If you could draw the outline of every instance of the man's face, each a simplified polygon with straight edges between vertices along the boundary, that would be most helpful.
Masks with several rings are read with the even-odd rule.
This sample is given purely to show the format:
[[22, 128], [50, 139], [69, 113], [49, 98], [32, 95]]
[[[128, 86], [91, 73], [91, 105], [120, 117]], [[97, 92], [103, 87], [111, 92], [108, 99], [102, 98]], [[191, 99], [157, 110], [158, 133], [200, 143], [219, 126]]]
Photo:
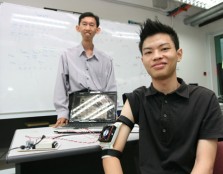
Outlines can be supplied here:
[[175, 46], [169, 35], [161, 33], [159, 33], [152, 36], [147, 37], [144, 41], [142, 48], [142, 61], [147, 71], [152, 78], [153, 79], [158, 80], [162, 80], [173, 77], [176, 73], [176, 68], [177, 62], [181, 60], [182, 54], [182, 49], [178, 49], [176, 52]]
[[86, 17], [82, 19], [79, 25], [76, 26], [76, 30], [81, 33], [83, 40], [92, 40], [95, 34], [99, 32], [100, 31], [100, 27], [99, 29], [96, 24], [96, 20], [92, 17]]

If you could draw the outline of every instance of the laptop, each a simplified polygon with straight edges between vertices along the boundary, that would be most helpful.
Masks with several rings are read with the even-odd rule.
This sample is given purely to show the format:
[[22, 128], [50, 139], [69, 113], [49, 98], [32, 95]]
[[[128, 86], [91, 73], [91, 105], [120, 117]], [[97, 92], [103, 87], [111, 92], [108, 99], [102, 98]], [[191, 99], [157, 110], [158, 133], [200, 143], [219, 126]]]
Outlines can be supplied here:
[[103, 92], [93, 91], [89, 92], [85, 91], [83, 92], [78, 92], [72, 93], [69, 97], [69, 123], [61, 127], [56, 128], [53, 132], [62, 133], [70, 133], [75, 132], [79, 133], [90, 132], [100, 132], [104, 126], [111, 124], [112, 124], [116, 121], [117, 105], [117, 92]]

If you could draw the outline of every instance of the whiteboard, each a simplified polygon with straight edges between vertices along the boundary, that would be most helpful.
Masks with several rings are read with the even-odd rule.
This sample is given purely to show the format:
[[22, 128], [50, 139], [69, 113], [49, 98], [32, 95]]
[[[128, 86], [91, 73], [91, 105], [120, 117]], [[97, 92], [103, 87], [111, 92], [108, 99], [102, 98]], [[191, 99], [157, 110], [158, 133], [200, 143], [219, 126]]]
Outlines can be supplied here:
[[[54, 88], [58, 65], [59, 57], [65, 49], [75, 46], [81, 42], [80, 34], [76, 32], [74, 27], [78, 22], [78, 15], [63, 12], [53, 11], [37, 8], [7, 3], [0, 4], [0, 119], [19, 117], [26, 117], [52, 115], [56, 114], [53, 104], [53, 98]], [[95, 36], [94, 42], [97, 48], [103, 50], [113, 58], [118, 91], [118, 105], [122, 107], [122, 93], [129, 92], [142, 85], [149, 85], [151, 81], [144, 68], [141, 61], [141, 56], [138, 49], [139, 35], [139, 26], [100, 19], [102, 32]]]

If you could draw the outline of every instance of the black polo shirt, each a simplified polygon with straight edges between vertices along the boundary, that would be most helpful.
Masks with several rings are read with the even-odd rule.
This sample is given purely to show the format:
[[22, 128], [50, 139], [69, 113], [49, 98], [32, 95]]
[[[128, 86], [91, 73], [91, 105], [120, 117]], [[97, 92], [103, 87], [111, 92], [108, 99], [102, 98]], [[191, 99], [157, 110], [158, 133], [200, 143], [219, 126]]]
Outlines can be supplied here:
[[182, 79], [178, 78], [178, 80], [181, 85], [177, 90], [169, 94], [165, 95], [154, 88], [152, 84], [149, 88], [141, 87], [135, 90], [131, 93], [124, 94], [122, 99], [128, 98], [136, 124], [137, 122], [140, 128], [139, 135], [139, 153], [140, 169], [142, 174], [186, 174], [190, 173], [194, 165], [196, 152], [197, 143], [199, 139], [217, 139], [223, 137], [223, 118], [217, 98], [212, 90], [210, 90], [203, 87], [191, 85], [186, 85]]

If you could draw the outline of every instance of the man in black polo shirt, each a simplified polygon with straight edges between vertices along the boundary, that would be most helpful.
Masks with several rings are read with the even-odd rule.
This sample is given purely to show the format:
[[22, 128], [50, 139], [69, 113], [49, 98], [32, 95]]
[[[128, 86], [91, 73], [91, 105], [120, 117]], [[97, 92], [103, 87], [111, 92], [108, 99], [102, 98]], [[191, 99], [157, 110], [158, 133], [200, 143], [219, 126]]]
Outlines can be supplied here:
[[[182, 57], [182, 50], [179, 46], [179, 42], [177, 34], [172, 28], [157, 21], [152, 21], [148, 19], [141, 28], [139, 48], [142, 54], [142, 61], [147, 71], [152, 78], [152, 82], [150, 88], [142, 87], [135, 90], [131, 93], [124, 94], [125, 102], [121, 115], [128, 118], [131, 122], [139, 124], [139, 161], [141, 174], [211, 174], [213, 169], [216, 153], [218, 139], [223, 137], [223, 118], [218, 101], [214, 93], [210, 90], [200, 86], [188, 85], [181, 79], [177, 78], [176, 71], [177, 62], [181, 61]], [[110, 153], [103, 156], [103, 166], [106, 174], [112, 173], [117, 174], [122, 173], [120, 161], [117, 157], [116, 153]], [[122, 124], [119, 128], [119, 132], [115, 142], [112, 146], [114, 150], [122, 152], [124, 148], [127, 138], [131, 130], [126, 124]]]

